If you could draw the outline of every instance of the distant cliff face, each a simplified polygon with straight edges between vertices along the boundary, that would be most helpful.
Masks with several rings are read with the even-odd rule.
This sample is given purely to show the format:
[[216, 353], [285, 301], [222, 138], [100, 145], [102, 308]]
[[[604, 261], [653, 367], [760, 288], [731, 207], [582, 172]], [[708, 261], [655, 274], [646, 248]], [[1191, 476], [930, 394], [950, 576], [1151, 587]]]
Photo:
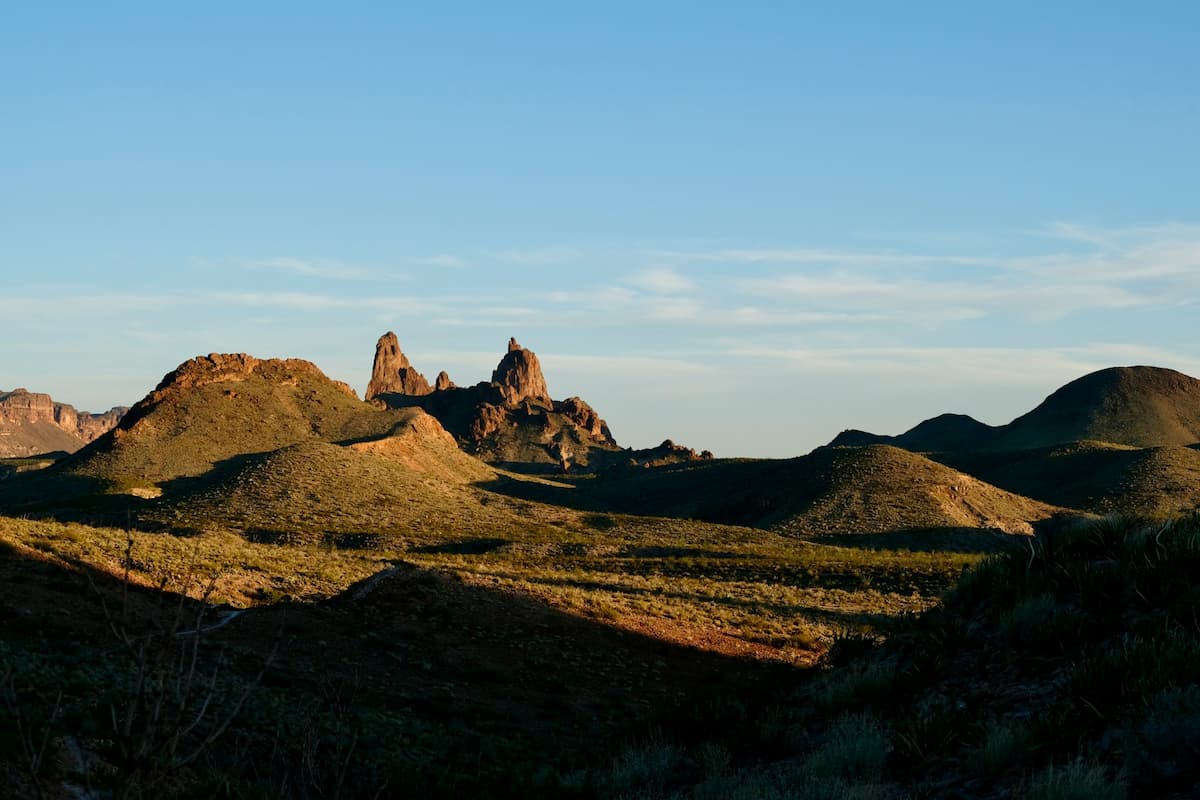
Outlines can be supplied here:
[[115, 427], [128, 409], [117, 407], [101, 414], [79, 412], [71, 405], [55, 402], [49, 394], [29, 392], [21, 387], [10, 392], [0, 392], [0, 457], [21, 457], [57, 451], [74, 452]]

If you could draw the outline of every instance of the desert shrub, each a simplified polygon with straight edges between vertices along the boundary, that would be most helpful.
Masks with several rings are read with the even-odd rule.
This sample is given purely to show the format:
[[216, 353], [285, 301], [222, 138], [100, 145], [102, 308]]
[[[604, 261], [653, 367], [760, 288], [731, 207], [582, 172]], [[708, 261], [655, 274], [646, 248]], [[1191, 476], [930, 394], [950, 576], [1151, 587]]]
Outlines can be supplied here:
[[1033, 593], [1021, 599], [1008, 611], [1000, 616], [998, 630], [1013, 643], [1037, 649], [1057, 649], [1062, 643], [1069, 620], [1070, 612], [1055, 596], [1045, 593]]
[[1133, 727], [1123, 747], [1126, 772], [1134, 778], [1135, 784], [1143, 790], [1161, 794], [1173, 790], [1180, 790], [1200, 785], [1200, 687], [1193, 685], [1182, 688], [1172, 687], [1160, 691], [1148, 699], [1144, 715]]
[[811, 689], [812, 702], [820, 710], [825, 712], [851, 709], [886, 699], [896, 685], [896, 663], [890, 660], [875, 660], [862, 662], [831, 671], [820, 678]]
[[1124, 783], [1110, 778], [1106, 770], [1098, 764], [1081, 759], [1077, 759], [1064, 766], [1051, 766], [1035, 778], [1028, 796], [1028, 800], [1124, 800], [1128, 795], [1128, 790]]
[[852, 779], [863, 782], [875, 781], [881, 776], [891, 748], [887, 734], [877, 719], [867, 714], [853, 714], [840, 717], [829, 726], [824, 743], [808, 758], [807, 769], [813, 776], [826, 779]]
[[1015, 766], [1020, 765], [1029, 755], [1032, 743], [1031, 731], [1026, 724], [1016, 721], [999, 721], [989, 725], [982, 741], [967, 751], [964, 762], [967, 768], [988, 776], [996, 776]]
[[897, 743], [896, 752], [899, 757], [909, 764], [945, 757], [959, 748], [967, 737], [969, 720], [964, 707], [949, 698], [933, 696], [923, 699], [897, 726], [895, 738]]
[[672, 775], [681, 763], [682, 751], [677, 745], [656, 738], [642, 744], [627, 747], [616, 757], [601, 793], [605, 796], [650, 798], [663, 796], [670, 782]]
[[878, 648], [881, 643], [880, 637], [871, 633], [850, 628], [843, 628], [836, 631], [832, 642], [825, 656], [826, 663], [834, 667], [841, 667], [863, 657]]

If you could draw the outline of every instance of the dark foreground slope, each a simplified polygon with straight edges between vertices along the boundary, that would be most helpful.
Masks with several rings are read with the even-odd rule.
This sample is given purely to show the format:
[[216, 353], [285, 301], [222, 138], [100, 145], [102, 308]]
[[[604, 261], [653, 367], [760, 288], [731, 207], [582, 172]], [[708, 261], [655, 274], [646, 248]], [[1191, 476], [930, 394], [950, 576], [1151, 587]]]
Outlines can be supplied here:
[[[1193, 576], [1200, 567], [1200, 516], [1165, 524], [1104, 520], [1038, 540], [1030, 549], [994, 558], [969, 573], [944, 601], [881, 646], [849, 636], [830, 654], [827, 672], [804, 688], [744, 714], [745, 708], [716, 715], [686, 714], [664, 732], [652, 750], [661, 766], [660, 783], [676, 786], [661, 796], [676, 798], [1090, 798], [1194, 798], [1200, 778], [1200, 682], [1200, 632], [1194, 620], [1200, 593]], [[688, 775], [688, 761], [720, 752], [723, 765], [698, 780]], [[775, 730], [773, 754], [760, 742], [747, 746], [739, 739], [753, 727]]]
[[[5, 798], [78, 797], [72, 786], [87, 786], [91, 796], [175, 798], [496, 798], [604, 796], [612, 778], [590, 775], [589, 766], [646, 732], [663, 712], [791, 680], [792, 669], [696, 651], [553, 609], [535, 598], [401, 563], [327, 600], [282, 602], [237, 612], [208, 606], [175, 593], [203, 589], [182, 563], [170, 564], [157, 586], [133, 585], [31, 547], [0, 545], [0, 759]], [[24, 745], [45, 739], [45, 758], [33, 764]], [[637, 770], [622, 780], [624, 788], [641, 788]]]

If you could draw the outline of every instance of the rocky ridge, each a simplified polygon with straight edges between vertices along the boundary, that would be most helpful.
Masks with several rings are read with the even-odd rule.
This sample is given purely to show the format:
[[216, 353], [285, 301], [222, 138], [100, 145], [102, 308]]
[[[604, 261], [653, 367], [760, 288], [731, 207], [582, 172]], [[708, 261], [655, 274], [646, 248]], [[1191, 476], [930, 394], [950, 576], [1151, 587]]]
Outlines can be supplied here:
[[439, 374], [434, 387], [427, 392], [424, 380], [392, 380], [394, 376], [419, 375], [399, 348], [394, 334], [389, 332], [380, 337], [366, 397], [372, 403], [386, 407], [419, 407], [436, 418], [455, 438], [463, 450], [494, 464], [534, 471], [564, 471], [581, 468], [594, 469], [633, 463], [644, 465], [666, 458], [671, 461], [702, 457], [693, 450], [672, 445], [669, 453], [661, 447], [643, 452], [620, 448], [606, 422], [594, 408], [577, 395], [560, 401], [552, 399], [538, 356], [512, 338], [489, 380], [465, 387], [456, 386], [444, 371]]

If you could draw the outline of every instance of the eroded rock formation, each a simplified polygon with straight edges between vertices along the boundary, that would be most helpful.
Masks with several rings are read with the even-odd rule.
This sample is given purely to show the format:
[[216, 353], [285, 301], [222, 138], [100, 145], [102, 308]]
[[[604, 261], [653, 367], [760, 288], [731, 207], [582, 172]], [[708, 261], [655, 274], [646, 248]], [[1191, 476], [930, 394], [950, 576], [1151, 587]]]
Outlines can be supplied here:
[[514, 338], [510, 338], [507, 352], [493, 373], [491, 383], [499, 387], [507, 404], [515, 407], [526, 400], [550, 407], [553, 405], [538, 358], [532, 351], [522, 348]]
[[396, 394], [414, 396], [421, 396], [431, 394], [435, 390], [423, 375], [415, 369], [401, 349], [396, 334], [389, 331], [378, 339], [372, 371], [372, 376], [367, 388], [365, 400], [371, 401], [385, 394]]

